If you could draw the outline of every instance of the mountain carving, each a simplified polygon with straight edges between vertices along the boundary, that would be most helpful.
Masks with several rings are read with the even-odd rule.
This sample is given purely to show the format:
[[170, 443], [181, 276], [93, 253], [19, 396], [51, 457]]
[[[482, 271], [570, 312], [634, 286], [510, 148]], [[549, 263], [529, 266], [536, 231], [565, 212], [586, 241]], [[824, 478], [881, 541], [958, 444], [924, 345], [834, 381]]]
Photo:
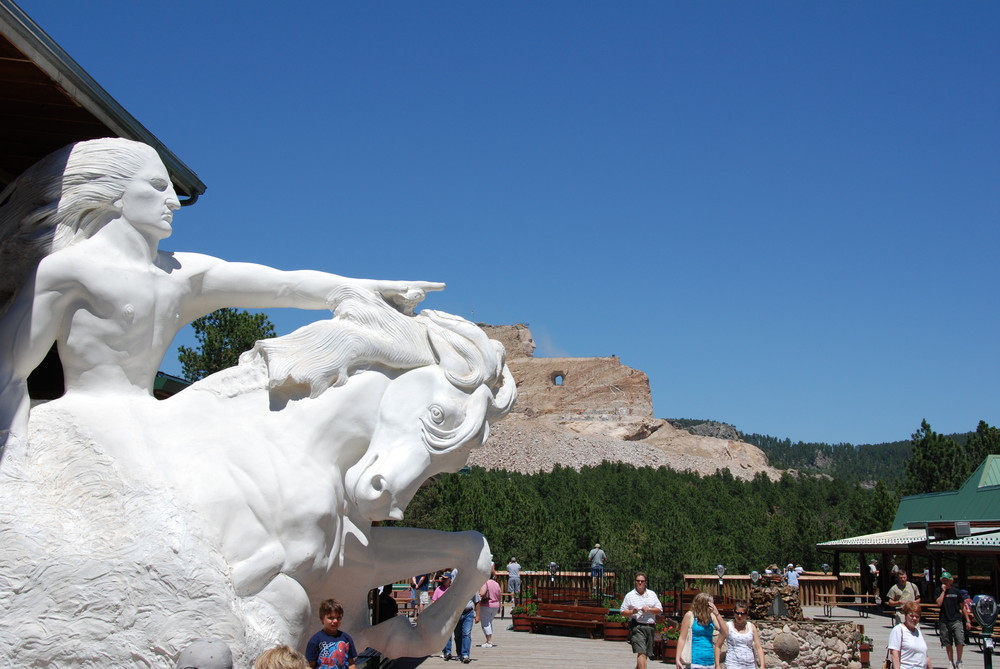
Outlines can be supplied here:
[[507, 351], [507, 363], [518, 385], [519, 397], [512, 412], [492, 429], [490, 440], [470, 456], [469, 465], [529, 473], [550, 470], [557, 465], [577, 469], [607, 461], [712, 474], [718, 469], [727, 469], [736, 477], [748, 479], [762, 472], [775, 479], [781, 472], [769, 466], [761, 449], [738, 440], [738, 433], [713, 426], [707, 432], [733, 438], [719, 438], [676, 428], [664, 419], [655, 418], [647, 374], [622, 364], [616, 356], [587, 358], [534, 357], [534, 340], [527, 325], [480, 325], [489, 337], [502, 343]]

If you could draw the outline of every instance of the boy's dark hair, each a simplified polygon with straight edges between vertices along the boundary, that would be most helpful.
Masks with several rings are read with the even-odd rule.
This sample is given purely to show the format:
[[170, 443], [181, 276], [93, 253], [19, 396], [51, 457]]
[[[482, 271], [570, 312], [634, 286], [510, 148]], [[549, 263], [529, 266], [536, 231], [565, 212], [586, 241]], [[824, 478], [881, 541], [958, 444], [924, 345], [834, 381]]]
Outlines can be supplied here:
[[326, 599], [319, 604], [319, 617], [321, 620], [326, 616], [333, 613], [343, 616], [344, 610], [341, 604], [336, 599]]

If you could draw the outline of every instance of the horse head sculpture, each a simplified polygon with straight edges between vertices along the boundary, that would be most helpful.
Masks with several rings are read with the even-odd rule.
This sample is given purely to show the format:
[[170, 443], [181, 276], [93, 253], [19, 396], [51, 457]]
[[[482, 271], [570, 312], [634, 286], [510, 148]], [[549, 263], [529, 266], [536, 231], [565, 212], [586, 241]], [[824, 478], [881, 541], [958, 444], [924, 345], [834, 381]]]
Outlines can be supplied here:
[[489, 435], [489, 422], [507, 414], [516, 398], [516, 387], [510, 372], [504, 363], [504, 349], [500, 343], [487, 338], [481, 329], [463, 319], [444, 313], [426, 310], [419, 315], [439, 364], [406, 371], [393, 382], [382, 397], [377, 425], [364, 457], [348, 471], [345, 479], [348, 498], [367, 521], [402, 520], [403, 511], [419, 487], [428, 477], [464, 466], [470, 449], [480, 446]]

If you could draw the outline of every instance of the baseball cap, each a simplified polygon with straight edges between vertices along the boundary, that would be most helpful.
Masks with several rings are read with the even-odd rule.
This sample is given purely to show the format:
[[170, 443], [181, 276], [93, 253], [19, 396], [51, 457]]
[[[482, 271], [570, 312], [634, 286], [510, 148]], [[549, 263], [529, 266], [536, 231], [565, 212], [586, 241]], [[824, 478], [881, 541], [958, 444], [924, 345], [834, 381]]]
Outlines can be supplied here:
[[952, 579], [952, 576], [950, 572], [946, 571], [942, 571], [941, 576], [942, 579]]

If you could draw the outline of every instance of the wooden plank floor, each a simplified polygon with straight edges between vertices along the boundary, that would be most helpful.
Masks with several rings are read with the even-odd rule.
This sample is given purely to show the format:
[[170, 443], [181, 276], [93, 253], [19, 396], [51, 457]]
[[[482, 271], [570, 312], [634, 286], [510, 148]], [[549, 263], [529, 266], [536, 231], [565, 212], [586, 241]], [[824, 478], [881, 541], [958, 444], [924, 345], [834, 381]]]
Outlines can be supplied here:
[[[609, 642], [604, 640], [511, 631], [506, 628], [511, 624], [510, 617], [504, 619], [498, 617], [494, 621], [494, 648], [481, 648], [486, 639], [480, 626], [475, 625], [472, 636], [473, 644], [471, 655], [472, 662], [466, 665], [455, 660], [445, 661], [440, 656], [418, 659], [398, 660], [391, 665], [393, 669], [407, 669], [418, 666], [422, 669], [456, 669], [467, 666], [473, 669], [506, 669], [518, 667], [535, 667], [539, 669], [562, 666], [571, 666], [575, 669], [608, 669], [612, 667], [634, 667], [635, 663], [630, 645], [626, 642]], [[650, 666], [667, 667], [665, 664], [650, 662]]]
[[[504, 619], [496, 618], [494, 622], [494, 648], [482, 648], [485, 638], [479, 625], [473, 629], [472, 661], [468, 666], [474, 669], [506, 669], [531, 666], [542, 668], [571, 665], [575, 669], [606, 669], [617, 667], [625, 669], [634, 667], [634, 657], [628, 642], [611, 642], [595, 639], [516, 632], [507, 629], [510, 617]], [[871, 669], [879, 669], [884, 658], [892, 620], [889, 616], [873, 615], [868, 618], [859, 618], [856, 612], [837, 606], [831, 619], [851, 621], [864, 625], [866, 634], [873, 638], [875, 648], [871, 653]], [[457, 669], [465, 665], [455, 660], [446, 662], [439, 656], [398, 660], [391, 665], [393, 669]], [[926, 633], [930, 657], [936, 669], [948, 669], [947, 656], [932, 625], [922, 625], [921, 629]], [[975, 669], [984, 665], [984, 656], [975, 644], [965, 646], [964, 664], [967, 669]], [[811, 618], [822, 618], [822, 607], [805, 607], [804, 616]], [[674, 667], [658, 661], [650, 661], [649, 667]]]

